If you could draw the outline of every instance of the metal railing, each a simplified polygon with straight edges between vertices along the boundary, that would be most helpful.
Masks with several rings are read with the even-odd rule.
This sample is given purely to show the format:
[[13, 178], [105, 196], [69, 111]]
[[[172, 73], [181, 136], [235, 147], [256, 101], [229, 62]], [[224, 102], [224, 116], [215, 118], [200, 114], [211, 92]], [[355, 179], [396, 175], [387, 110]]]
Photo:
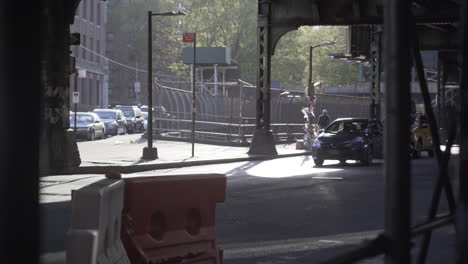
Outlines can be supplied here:
[[[211, 141], [245, 145], [250, 143], [256, 124], [249, 124], [252, 118], [237, 118], [238, 123], [230, 122], [196, 121], [195, 137], [196, 141]], [[154, 128], [155, 136], [159, 138], [178, 138], [183, 140], [191, 138], [191, 131], [190, 127], [192, 120], [188, 119], [155, 118]], [[302, 138], [304, 134], [303, 128], [305, 124], [295, 123], [278, 123], [270, 125], [277, 143], [293, 141], [298, 138]]]

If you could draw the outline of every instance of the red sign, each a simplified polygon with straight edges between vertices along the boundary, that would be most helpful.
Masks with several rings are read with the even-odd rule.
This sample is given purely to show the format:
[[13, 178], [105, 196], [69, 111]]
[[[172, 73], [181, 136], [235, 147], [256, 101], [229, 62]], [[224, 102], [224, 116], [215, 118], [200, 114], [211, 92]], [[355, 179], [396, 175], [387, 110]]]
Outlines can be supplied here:
[[195, 37], [195, 33], [183, 33], [183, 36], [182, 41], [185, 42], [193, 42]]

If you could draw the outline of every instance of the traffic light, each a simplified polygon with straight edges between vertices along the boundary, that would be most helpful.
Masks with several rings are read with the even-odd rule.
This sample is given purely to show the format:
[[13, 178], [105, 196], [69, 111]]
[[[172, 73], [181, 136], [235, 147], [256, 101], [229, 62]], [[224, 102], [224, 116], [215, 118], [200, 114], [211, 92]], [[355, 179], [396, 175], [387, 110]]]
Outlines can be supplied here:
[[70, 45], [80, 45], [80, 33], [71, 33], [70, 36]]

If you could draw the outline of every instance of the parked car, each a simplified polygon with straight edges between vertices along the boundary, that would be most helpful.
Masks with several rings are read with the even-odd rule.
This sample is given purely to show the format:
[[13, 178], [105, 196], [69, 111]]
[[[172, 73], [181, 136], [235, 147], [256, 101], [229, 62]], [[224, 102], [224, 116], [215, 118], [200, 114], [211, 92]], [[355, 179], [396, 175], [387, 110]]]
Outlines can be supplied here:
[[105, 125], [106, 131], [106, 135], [115, 135], [126, 134], [126, 119], [122, 111], [117, 109], [94, 109], [93, 112], [97, 114]]
[[[90, 112], [76, 112], [76, 131], [75, 133], [77, 138], [86, 138], [90, 140], [94, 140], [98, 138], [104, 139], [105, 135], [105, 126], [97, 114]], [[70, 124], [74, 124], [75, 115], [73, 113], [70, 117]], [[75, 125], [71, 125], [72, 129]]]
[[421, 113], [417, 113], [412, 116], [412, 120], [410, 142], [410, 147], [414, 158], [421, 157], [422, 151], [427, 151], [429, 157], [433, 157], [433, 149], [432, 138], [430, 128], [428, 122], [427, 116]]
[[[146, 112], [147, 114], [148, 110], [148, 106], [147, 105], [143, 105], [139, 107], [141, 111], [142, 112]], [[153, 111], [154, 113], [154, 109], [153, 107]]]
[[382, 125], [379, 121], [359, 118], [341, 118], [334, 120], [327, 128], [318, 130], [319, 134], [314, 141], [312, 147], [312, 154], [315, 165], [321, 166], [325, 160], [338, 160], [343, 164], [348, 160], [357, 160], [366, 165], [370, 164], [374, 157], [381, 157], [383, 146], [383, 129]]
[[144, 128], [145, 132], [147, 130], [148, 122], [148, 112], [142, 112], [142, 116], [144, 117]]
[[127, 132], [131, 133], [142, 132], [144, 131], [144, 119], [142, 115], [141, 110], [136, 106], [124, 106], [118, 105], [114, 108], [121, 110], [126, 118], [127, 126]]

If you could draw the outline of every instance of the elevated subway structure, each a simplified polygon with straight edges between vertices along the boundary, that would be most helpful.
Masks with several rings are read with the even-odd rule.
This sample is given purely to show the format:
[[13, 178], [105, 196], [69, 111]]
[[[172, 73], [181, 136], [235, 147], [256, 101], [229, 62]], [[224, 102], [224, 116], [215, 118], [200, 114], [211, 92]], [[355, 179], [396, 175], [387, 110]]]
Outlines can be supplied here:
[[[415, 1], [393, 0], [335, 1], [281, 0], [274, 1], [258, 0], [258, 58], [256, 110], [256, 131], [248, 153], [277, 155], [271, 130], [271, 60], [278, 40], [288, 32], [296, 29], [300, 26], [329, 25], [364, 25], [353, 34], [367, 31], [367, 35], [355, 36], [357, 40], [369, 40], [351, 47], [350, 59], [362, 56], [371, 62], [372, 70], [370, 117], [375, 118], [380, 117], [381, 73], [384, 72], [385, 101], [385, 160], [384, 173], [386, 182], [385, 203], [385, 229], [382, 234], [358, 248], [323, 263], [352, 263], [368, 257], [384, 254], [386, 263], [410, 263], [412, 237], [423, 236], [418, 255], [418, 263], [425, 263], [432, 232], [436, 228], [455, 223], [457, 246], [457, 263], [468, 263], [468, 145], [468, 93], [465, 88], [468, 71], [468, 36], [467, 31], [468, 1]], [[411, 226], [411, 198], [409, 146], [409, 117], [411, 109], [410, 81], [412, 64], [418, 79], [433, 138], [434, 152], [439, 166], [437, 182], [430, 204], [427, 220], [417, 226]], [[452, 111], [446, 129], [447, 138], [445, 151], [441, 151], [439, 129], [431, 102], [420, 53], [421, 50], [438, 50], [442, 62], [439, 68], [438, 83], [438, 93], [445, 97], [444, 86], [449, 76], [457, 76], [459, 100], [450, 110], [439, 106], [439, 116]], [[455, 191], [448, 174], [448, 162], [451, 157], [450, 149], [454, 142], [460, 142], [460, 151], [457, 175], [453, 175], [458, 185]], [[435, 217], [443, 191], [450, 210], [439, 217]]]
[[[387, 263], [409, 263], [410, 237], [423, 235], [424, 241], [421, 250], [420, 263], [424, 263], [424, 257], [432, 229], [455, 222], [457, 246], [457, 263], [468, 263], [467, 249], [468, 245], [468, 150], [468, 93], [466, 89], [468, 36], [466, 32], [468, 7], [465, 1], [458, 0], [406, 1], [399, 0], [321, 1], [299, 0], [292, 1], [280, 0], [270, 1], [260, 0], [258, 4], [258, 79], [255, 98], [255, 137], [251, 147], [251, 153], [275, 154], [274, 142], [271, 131], [271, 103], [273, 99], [270, 84], [271, 59], [277, 41], [286, 33], [303, 25], [382, 25], [380, 45], [374, 47], [373, 52], [380, 50], [383, 57], [387, 58], [381, 65], [385, 75], [386, 152], [385, 156], [386, 200], [385, 231], [382, 235], [345, 255], [337, 257], [327, 263], [348, 263], [377, 254], [385, 254]], [[11, 263], [18, 261], [16, 250], [31, 253], [21, 255], [23, 262], [38, 263], [39, 240], [38, 176], [47, 172], [66, 173], [80, 161], [73, 149], [75, 143], [68, 133], [68, 113], [70, 62], [69, 51], [70, 37], [69, 26], [72, 22], [79, 0], [71, 1], [29, 1], [26, 9], [24, 2], [0, 1], [0, 36], [1, 100], [0, 109], [5, 124], [16, 124], [16, 129], [4, 129], [0, 131], [1, 137], [7, 139], [15, 138], [28, 139], [21, 142], [7, 140], [1, 149], [5, 162], [0, 169], [6, 176], [1, 178], [0, 191], [2, 208], [8, 213], [0, 219], [0, 224], [5, 227], [0, 238], [3, 259]], [[435, 150], [440, 170], [433, 198], [427, 221], [417, 226], [410, 227], [410, 166], [408, 156], [408, 117], [410, 68], [413, 60], [419, 76], [423, 76], [418, 50], [439, 50], [443, 62], [440, 66], [440, 90], [444, 89], [444, 84], [453, 78], [458, 87], [458, 99], [454, 100], [455, 122], [448, 122], [447, 127], [451, 129], [446, 143], [448, 151]], [[447, 166], [452, 141], [460, 142], [459, 166], [456, 177], [459, 191], [454, 190], [448, 178]], [[437, 217], [437, 205], [441, 197], [447, 198], [451, 210], [444, 215]], [[438, 134], [438, 125], [433, 114], [428, 115], [433, 136]], [[15, 123], [19, 114], [30, 117], [32, 122]], [[28, 239], [18, 239], [17, 229], [28, 235]], [[433, 112], [429, 106], [428, 97], [424, 96], [427, 113]], [[377, 85], [381, 70], [375, 69], [374, 74]], [[425, 78], [420, 78], [422, 90], [426, 90]], [[440, 103], [442, 114], [449, 112]], [[440, 92], [441, 103], [445, 94]], [[28, 166], [18, 166], [18, 161]]]

